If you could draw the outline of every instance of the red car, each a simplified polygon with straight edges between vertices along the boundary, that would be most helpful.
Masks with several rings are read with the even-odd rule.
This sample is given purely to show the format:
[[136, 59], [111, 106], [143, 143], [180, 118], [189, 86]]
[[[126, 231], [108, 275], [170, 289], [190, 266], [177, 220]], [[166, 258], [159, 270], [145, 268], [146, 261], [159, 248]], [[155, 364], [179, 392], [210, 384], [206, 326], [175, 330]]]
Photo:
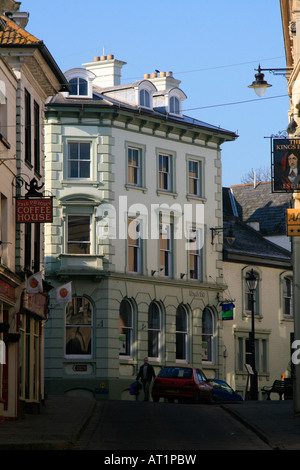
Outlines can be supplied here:
[[192, 401], [196, 403], [204, 402], [209, 403], [212, 401], [213, 385], [211, 381], [205, 377], [205, 375], [199, 368], [173, 366], [175, 367], [164, 367], [155, 378], [152, 389], [152, 397], [154, 402], [158, 402], [160, 398], [167, 398], [170, 403], [176, 399], [180, 401]]

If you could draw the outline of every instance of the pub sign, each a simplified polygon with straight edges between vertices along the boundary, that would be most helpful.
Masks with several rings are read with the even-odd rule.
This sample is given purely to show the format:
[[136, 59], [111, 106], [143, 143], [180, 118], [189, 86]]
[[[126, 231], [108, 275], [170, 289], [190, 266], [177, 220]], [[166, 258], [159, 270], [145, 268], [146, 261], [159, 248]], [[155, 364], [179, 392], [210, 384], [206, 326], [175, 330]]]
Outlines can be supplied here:
[[52, 206], [52, 197], [17, 199], [16, 204], [17, 223], [51, 223], [53, 215]]
[[274, 138], [272, 151], [273, 161], [273, 192], [289, 192], [300, 191], [300, 139], [290, 138], [282, 138], [280, 139]]

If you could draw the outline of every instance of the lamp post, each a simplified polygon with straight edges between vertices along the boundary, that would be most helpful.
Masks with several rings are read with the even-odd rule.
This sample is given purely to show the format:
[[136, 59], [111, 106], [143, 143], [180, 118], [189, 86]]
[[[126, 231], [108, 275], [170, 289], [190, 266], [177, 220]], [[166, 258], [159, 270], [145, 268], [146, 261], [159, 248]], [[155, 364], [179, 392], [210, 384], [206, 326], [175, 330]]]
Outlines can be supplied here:
[[254, 295], [256, 290], [257, 284], [257, 278], [254, 273], [253, 268], [250, 273], [247, 274], [246, 279], [247, 285], [250, 293], [251, 299], [251, 331], [250, 335], [251, 357], [253, 374], [251, 378], [250, 390], [251, 400], [258, 400], [258, 389], [257, 374], [255, 362], [255, 308], [254, 310], [255, 297]]

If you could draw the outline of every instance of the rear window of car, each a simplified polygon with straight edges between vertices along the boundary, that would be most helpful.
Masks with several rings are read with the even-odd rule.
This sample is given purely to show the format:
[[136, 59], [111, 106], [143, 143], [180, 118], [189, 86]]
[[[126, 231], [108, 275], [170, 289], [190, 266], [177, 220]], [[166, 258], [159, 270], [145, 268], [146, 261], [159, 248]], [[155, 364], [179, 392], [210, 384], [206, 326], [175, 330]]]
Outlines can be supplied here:
[[192, 369], [186, 368], [179, 368], [173, 367], [175, 368], [165, 368], [160, 371], [158, 375], [159, 377], [166, 378], [175, 378], [190, 379], [193, 377], [193, 373]]

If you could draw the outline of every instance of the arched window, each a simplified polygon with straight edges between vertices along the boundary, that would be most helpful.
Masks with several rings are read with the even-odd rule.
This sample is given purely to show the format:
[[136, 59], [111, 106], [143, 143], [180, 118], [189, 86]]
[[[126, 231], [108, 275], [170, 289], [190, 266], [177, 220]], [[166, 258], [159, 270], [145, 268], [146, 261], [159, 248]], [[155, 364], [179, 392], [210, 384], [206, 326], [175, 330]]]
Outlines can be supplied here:
[[120, 304], [119, 317], [119, 335], [120, 347], [119, 352], [120, 356], [127, 356], [132, 357], [133, 332], [133, 307], [131, 302], [127, 299], [123, 299]]
[[213, 349], [214, 326], [214, 320], [212, 312], [209, 308], [205, 308], [202, 315], [202, 361], [213, 362], [213, 356], [214, 358]]
[[176, 114], [180, 114], [180, 102], [178, 98], [173, 96], [170, 99], [170, 113]]
[[176, 311], [176, 360], [188, 362], [188, 313], [186, 307], [183, 305], [179, 305]]
[[69, 84], [71, 87], [70, 95], [75, 95], [86, 96], [88, 93], [88, 84], [86, 80], [80, 77], [74, 77], [76, 78], [72, 78], [69, 82]]
[[79, 357], [91, 357], [92, 329], [92, 306], [88, 299], [84, 297], [74, 297], [71, 302], [68, 303], [66, 307], [66, 356]]
[[149, 109], [150, 105], [150, 95], [148, 91], [144, 89], [143, 89], [141, 90], [140, 91], [140, 106], [148, 107]]
[[160, 358], [161, 338], [161, 310], [159, 304], [156, 302], [151, 302], [148, 312], [148, 357], [153, 358]]
[[293, 316], [293, 292], [292, 279], [290, 276], [286, 276], [283, 280], [283, 314], [289, 316]]

